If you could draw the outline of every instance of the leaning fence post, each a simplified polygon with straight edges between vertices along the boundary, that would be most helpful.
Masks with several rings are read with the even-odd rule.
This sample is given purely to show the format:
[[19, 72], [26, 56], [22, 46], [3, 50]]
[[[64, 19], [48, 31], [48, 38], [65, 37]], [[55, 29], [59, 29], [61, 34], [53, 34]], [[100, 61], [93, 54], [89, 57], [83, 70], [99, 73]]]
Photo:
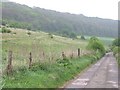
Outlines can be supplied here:
[[12, 51], [9, 51], [8, 60], [7, 71], [7, 75], [11, 73], [12, 73]]
[[32, 64], [32, 53], [30, 51], [29, 62], [29, 70], [31, 68]]
[[78, 57], [80, 57], [80, 48], [78, 48]]

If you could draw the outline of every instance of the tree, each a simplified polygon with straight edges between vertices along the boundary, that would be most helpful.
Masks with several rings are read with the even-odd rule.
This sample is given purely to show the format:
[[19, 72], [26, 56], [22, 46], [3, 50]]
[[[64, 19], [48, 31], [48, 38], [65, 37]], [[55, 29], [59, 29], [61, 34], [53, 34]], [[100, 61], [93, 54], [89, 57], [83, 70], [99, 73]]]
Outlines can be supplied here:
[[85, 40], [85, 38], [82, 34], [81, 39], [84, 40]]
[[87, 48], [88, 46], [88, 48], [93, 50], [95, 51], [99, 50], [97, 51], [101, 53], [101, 54], [105, 54], [105, 50], [104, 46], [101, 41], [97, 38], [95, 37], [91, 37], [89, 41]]
[[75, 33], [71, 32], [73, 33], [70, 33], [69, 37], [75, 39], [77, 37]]
[[61, 33], [63, 37], [69, 37], [69, 32], [67, 31], [62, 31]]

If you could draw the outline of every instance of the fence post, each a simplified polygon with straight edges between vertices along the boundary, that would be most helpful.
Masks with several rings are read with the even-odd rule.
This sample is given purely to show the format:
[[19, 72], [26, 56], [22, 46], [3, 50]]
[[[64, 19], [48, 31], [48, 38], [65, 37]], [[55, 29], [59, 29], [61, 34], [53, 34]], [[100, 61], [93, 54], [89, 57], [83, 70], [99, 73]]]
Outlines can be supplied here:
[[45, 60], [45, 54], [43, 50], [43, 60]]
[[62, 56], [64, 60], [65, 58], [66, 57], [64, 52], [62, 52]]
[[12, 73], [12, 51], [9, 51], [8, 60], [7, 71], [7, 75], [11, 73]]
[[30, 59], [29, 64], [29, 70], [31, 68], [32, 64], [32, 53], [30, 51], [29, 61]]
[[80, 57], [80, 48], [78, 48], [78, 57]]

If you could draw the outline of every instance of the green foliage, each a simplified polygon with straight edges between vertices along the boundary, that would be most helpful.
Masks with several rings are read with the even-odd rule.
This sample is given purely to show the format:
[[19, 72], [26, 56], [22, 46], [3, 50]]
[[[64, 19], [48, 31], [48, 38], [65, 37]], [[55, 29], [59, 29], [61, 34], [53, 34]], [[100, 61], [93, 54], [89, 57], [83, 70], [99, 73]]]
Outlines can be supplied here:
[[85, 40], [85, 38], [82, 34], [81, 39], [84, 40]]
[[61, 36], [66, 37], [68, 37], [73, 39], [77, 38], [77, 36], [74, 32], [68, 31], [64, 30], [66, 31], [62, 31]]
[[120, 46], [120, 38], [118, 38], [114, 40], [112, 46]]
[[113, 53], [116, 58], [118, 62], [119, 68], [120, 66], [120, 47], [116, 46], [114, 46], [113, 50], [112, 48]]
[[32, 30], [31, 24], [30, 23], [22, 22], [17, 21], [19, 22], [12, 20], [8, 20], [4, 19], [6, 20], [2, 20], [2, 25], [7, 27], [10, 26], [8, 27], [18, 28], [25, 29]]
[[30, 37], [31, 33], [31, 32], [27, 32], [27, 33]]
[[95, 51], [99, 50], [97, 51], [101, 53], [104, 54], [105, 54], [105, 50], [104, 46], [101, 41], [97, 38], [95, 37], [91, 37], [88, 44], [87, 48], [91, 49]]
[[120, 53], [120, 47], [116, 46], [113, 48], [113, 51], [114, 55], [115, 55], [119, 53]]
[[62, 59], [57, 59], [56, 62], [61, 66], [65, 67], [69, 67], [70, 64], [71, 66], [70, 60], [67, 58], [63, 58], [65, 59], [60, 60]]
[[120, 38], [116, 38], [113, 42], [112, 45], [111, 50], [112, 48], [113, 53], [116, 58], [118, 62], [119, 67], [120, 65], [120, 56], [119, 58], [120, 54]]
[[[4, 79], [5, 81], [4, 88], [24, 88], [22, 87], [27, 88], [57, 88], [61, 86], [67, 81], [72, 79], [73, 78], [83, 70], [90, 65], [92, 64], [90, 63], [94, 63], [96, 62], [95, 58], [94, 58], [91, 56], [83, 56], [85, 57], [70, 59], [71, 60], [66, 59], [61, 61], [62, 60], [58, 60], [58, 62], [57, 63], [53, 63], [51, 64], [46, 62], [46, 63], [39, 64], [39, 63], [32, 65], [34, 66], [30, 69], [29, 70], [25, 68], [21, 68], [20, 71], [19, 71], [9, 78], [10, 77], [5, 76]], [[65, 68], [66, 67], [68, 68]]]
[[11, 30], [4, 27], [2, 29], [2, 33], [11, 33]]
[[74, 39], [77, 38], [76, 34], [72, 32], [73, 33], [70, 33], [69, 37]]

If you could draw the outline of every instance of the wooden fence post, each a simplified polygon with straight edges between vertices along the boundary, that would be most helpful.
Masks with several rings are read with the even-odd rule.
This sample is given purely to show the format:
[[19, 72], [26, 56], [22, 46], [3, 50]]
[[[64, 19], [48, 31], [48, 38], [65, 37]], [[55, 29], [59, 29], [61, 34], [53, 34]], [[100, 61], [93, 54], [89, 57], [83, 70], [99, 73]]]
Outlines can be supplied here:
[[64, 52], [62, 52], [62, 56], [64, 60], [65, 58], [66, 57]]
[[12, 51], [9, 51], [8, 60], [7, 71], [7, 75], [11, 73], [12, 73]]
[[78, 48], [78, 57], [80, 57], [80, 48]]
[[45, 54], [43, 50], [43, 60], [45, 60]]
[[31, 68], [32, 64], [32, 53], [30, 51], [29, 61], [30, 59], [29, 64], [29, 70]]

